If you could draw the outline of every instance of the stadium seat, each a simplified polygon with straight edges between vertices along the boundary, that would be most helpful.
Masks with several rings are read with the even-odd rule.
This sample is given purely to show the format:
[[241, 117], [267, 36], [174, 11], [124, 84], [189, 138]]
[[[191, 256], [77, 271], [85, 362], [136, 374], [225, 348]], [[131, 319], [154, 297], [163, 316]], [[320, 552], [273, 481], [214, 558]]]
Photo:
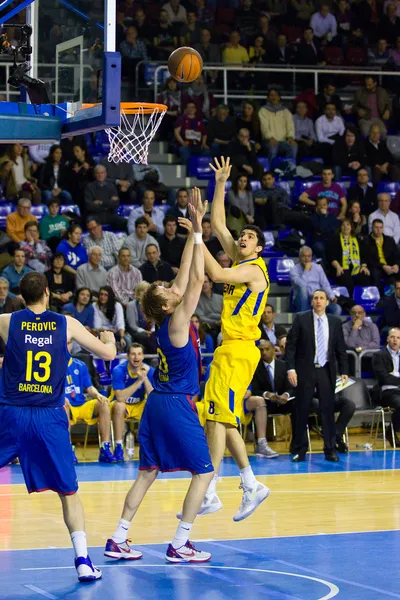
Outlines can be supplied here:
[[[213, 198], [215, 187], [215, 179], [213, 178], [214, 179], [210, 179], [207, 188], [207, 198], [209, 202], [211, 202]], [[227, 192], [231, 189], [232, 185], [232, 183], [230, 180], [226, 182], [225, 189], [225, 199], [226, 201]]]
[[261, 185], [260, 181], [256, 180], [251, 180], [250, 182], [251, 188], [253, 193], [261, 189]]
[[378, 288], [374, 286], [355, 286], [353, 294], [353, 299], [357, 305], [361, 305], [365, 310], [367, 314], [371, 312], [376, 312], [376, 306], [380, 299], [380, 293]]
[[393, 200], [396, 195], [397, 191], [400, 190], [400, 183], [398, 182], [397, 182], [382, 181], [378, 183], [377, 192], [380, 193], [389, 193], [392, 200]]
[[128, 218], [132, 210], [138, 208], [139, 206], [140, 205], [135, 205], [127, 204], [125, 205], [120, 205], [118, 209], [118, 214], [122, 217]]
[[264, 234], [266, 242], [265, 248], [263, 250], [261, 255], [266, 258], [271, 257], [282, 257], [284, 252], [280, 251], [274, 250], [275, 243], [275, 239], [273, 233], [270, 231], [263, 231]]
[[0, 206], [0, 227], [5, 230], [7, 217], [10, 213], [15, 212], [15, 206], [11, 203], [1, 203]]
[[207, 180], [213, 178], [214, 172], [208, 164], [213, 161], [212, 156], [191, 156], [189, 159], [189, 166], [188, 171], [189, 176], [202, 180], [206, 179]]
[[289, 258], [279, 258], [274, 260], [278, 261], [277, 262], [276, 267], [276, 283], [279, 285], [290, 285], [290, 271], [295, 265], [293, 259]]
[[288, 165], [288, 163], [291, 163], [295, 168], [296, 166], [296, 159], [289, 157], [278, 157], [280, 156], [273, 158], [273, 169], [279, 169], [283, 171], [285, 171]]
[[41, 204], [37, 205], [32, 205], [31, 208], [31, 214], [35, 216], [39, 222], [45, 216], [49, 214], [47, 206], [44, 204]]
[[79, 216], [80, 216], [80, 210], [78, 205], [74, 204], [70, 205], [60, 205], [60, 214], [62, 214], [70, 212], [74, 213]]
[[349, 297], [349, 293], [347, 288], [343, 286], [332, 286], [332, 290], [334, 295], [337, 297], [341, 295], [342, 296]]
[[294, 185], [292, 189], [292, 204], [294, 205], [298, 203], [299, 202], [299, 198], [302, 193], [309, 190], [315, 182], [316, 181], [307, 181], [296, 179], [294, 183]]
[[280, 188], [286, 191], [289, 195], [289, 196], [291, 195], [291, 191], [290, 184], [288, 181], [284, 180], [280, 180], [276, 179], [275, 182], [276, 187]]
[[261, 165], [263, 166], [264, 171], [268, 171], [270, 170], [270, 166], [269, 159], [266, 157], [257, 157], [257, 162]]
[[326, 61], [328, 65], [333, 65], [340, 66], [344, 64], [344, 56], [342, 48], [331, 46], [323, 48], [323, 52], [325, 56]]
[[365, 66], [367, 57], [367, 54], [364, 48], [356, 47], [352, 47], [347, 51], [346, 58], [346, 63], [348, 66], [359, 67]]

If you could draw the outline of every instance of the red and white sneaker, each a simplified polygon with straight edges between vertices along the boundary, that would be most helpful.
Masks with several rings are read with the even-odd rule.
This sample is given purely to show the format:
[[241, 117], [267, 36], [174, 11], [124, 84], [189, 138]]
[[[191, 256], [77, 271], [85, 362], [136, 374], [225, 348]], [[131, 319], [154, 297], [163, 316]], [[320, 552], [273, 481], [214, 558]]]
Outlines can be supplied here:
[[211, 554], [207, 552], [201, 551], [195, 548], [193, 544], [188, 540], [185, 545], [182, 546], [177, 549], [173, 548], [172, 544], [169, 544], [165, 557], [168, 562], [177, 563], [202, 562], [208, 562], [211, 558]]
[[141, 551], [137, 551], [130, 547], [129, 543], [131, 540], [126, 540], [122, 543], [117, 543], [111, 538], [107, 540], [107, 541], [104, 553], [105, 556], [118, 560], [120, 559], [129, 560], [139, 560], [143, 555]]

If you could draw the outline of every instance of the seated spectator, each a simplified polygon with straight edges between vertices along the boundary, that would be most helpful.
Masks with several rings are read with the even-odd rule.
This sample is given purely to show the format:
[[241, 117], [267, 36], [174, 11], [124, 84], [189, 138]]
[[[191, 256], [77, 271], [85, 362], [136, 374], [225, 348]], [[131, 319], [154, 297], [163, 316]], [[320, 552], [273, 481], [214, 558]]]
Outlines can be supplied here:
[[276, 156], [296, 158], [297, 150], [297, 145], [295, 141], [295, 131], [293, 117], [289, 110], [282, 105], [279, 91], [273, 88], [268, 91], [267, 102], [260, 110], [259, 115], [263, 142], [268, 152], [270, 163]]
[[[287, 36], [282, 33], [278, 35], [276, 45], [272, 47], [268, 57], [268, 61], [277, 64], [286, 65], [293, 64], [294, 60], [294, 53], [291, 47], [288, 43]], [[279, 82], [283, 82], [287, 81], [287, 77], [285, 75], [283, 79], [278, 75]]]
[[369, 216], [368, 223], [369, 232], [371, 233], [373, 222], [377, 219], [383, 222], [383, 233], [387, 236], [391, 236], [397, 245], [400, 241], [400, 220], [398, 215], [389, 209], [391, 201], [390, 195], [387, 193], [380, 193], [378, 196], [378, 209]]
[[187, 23], [187, 16], [186, 9], [180, 4], [180, 0], [167, 0], [169, 1], [162, 6], [162, 10], [166, 11], [168, 16], [168, 20], [169, 24], [182, 23]]
[[131, 252], [129, 248], [120, 248], [118, 255], [118, 264], [113, 267], [107, 274], [107, 283], [112, 289], [116, 298], [122, 305], [125, 308], [131, 300], [133, 300], [135, 296], [135, 288], [142, 280], [141, 272], [135, 267], [131, 265]]
[[278, 344], [279, 352], [277, 352], [277, 357], [279, 354], [279, 358], [282, 360], [285, 360], [285, 353], [286, 347], [287, 335], [283, 335], [278, 337]]
[[210, 354], [214, 354], [214, 343], [211, 335], [206, 332], [203, 324], [197, 314], [193, 314], [191, 318], [191, 322], [192, 322], [197, 331], [200, 342], [200, 348], [202, 359], [202, 375], [204, 375], [206, 368], [212, 361], [212, 357], [205, 357], [204, 355], [205, 353]]
[[202, 222], [202, 236], [203, 242], [207, 248], [214, 258], [216, 258], [217, 254], [223, 249], [219, 241], [213, 234], [210, 217], [208, 216], [204, 216]]
[[138, 6], [135, 12], [134, 19], [134, 23], [137, 29], [138, 33], [138, 37], [146, 43], [146, 47], [151, 46], [152, 40], [152, 33], [153, 29], [151, 25], [149, 25], [149, 21], [145, 12], [142, 7]]
[[254, 192], [255, 215], [255, 219], [257, 223], [262, 229], [266, 229], [268, 225], [279, 228], [283, 226], [289, 225], [301, 230], [309, 228], [308, 217], [300, 212], [291, 210], [291, 200], [289, 195], [286, 190], [276, 185], [273, 172], [269, 171], [263, 174], [261, 180], [261, 189]]
[[239, 209], [246, 219], [247, 223], [254, 223], [254, 207], [253, 196], [249, 179], [246, 175], [240, 175], [237, 179], [232, 182], [232, 187], [229, 191], [227, 201], [230, 206]]
[[129, 248], [131, 255], [131, 264], [138, 268], [146, 261], [145, 248], [150, 244], [155, 244], [159, 248], [158, 244], [155, 238], [148, 233], [148, 220], [144, 217], [139, 217], [135, 223], [135, 231], [133, 232], [124, 239], [122, 243], [122, 248]]
[[162, 90], [158, 98], [157, 102], [167, 106], [167, 110], [162, 120], [159, 128], [160, 136], [163, 139], [170, 141], [172, 137], [171, 133], [174, 125], [181, 113], [182, 99], [182, 94], [181, 90], [178, 86], [178, 82], [171, 76], [166, 79]]
[[[222, 63], [220, 46], [217, 44], [212, 42], [212, 35], [210, 29], [203, 26], [201, 30], [200, 37], [200, 42], [195, 44], [193, 47], [197, 50], [203, 59], [205, 64], [218, 63]], [[218, 71], [212, 70], [207, 72], [208, 81], [211, 83], [215, 83], [217, 79], [218, 75]]]
[[218, 333], [221, 325], [222, 302], [222, 298], [220, 295], [213, 293], [213, 283], [206, 273], [205, 275], [201, 295], [196, 309], [196, 313], [199, 317], [202, 323], [206, 324], [208, 330], [215, 338]]
[[295, 63], [298, 65], [305, 65], [309, 66], [324, 65], [326, 64], [325, 57], [321, 50], [319, 38], [314, 37], [313, 27], [305, 27], [303, 34], [303, 38], [297, 47], [295, 58]]
[[153, 54], [155, 59], [161, 61], [167, 60], [172, 51], [176, 49], [178, 45], [178, 40], [174, 30], [169, 21], [168, 13], [163, 7], [159, 13], [159, 23], [154, 27], [153, 47]]
[[266, 340], [272, 343], [275, 348], [278, 343], [278, 338], [283, 335], [287, 334], [285, 327], [279, 324], [275, 324], [275, 316], [276, 316], [274, 308], [272, 305], [267, 303], [264, 309], [259, 325], [261, 332], [261, 339]]
[[25, 240], [19, 243], [21, 248], [25, 254], [25, 262], [31, 269], [42, 273], [48, 270], [50, 263], [52, 253], [45, 241], [39, 239], [39, 229], [36, 221], [32, 221], [25, 224]]
[[233, 29], [229, 36], [229, 42], [225, 46], [222, 52], [222, 61], [224, 64], [237, 65], [249, 62], [249, 56], [246, 48], [240, 44], [241, 38], [239, 31]]
[[23, 299], [20, 295], [19, 285], [22, 277], [33, 270], [25, 264], [25, 253], [17, 244], [9, 251], [13, 258], [12, 262], [3, 269], [1, 276], [7, 280], [9, 284], [9, 296], [12, 298], [16, 298]]
[[314, 184], [306, 191], [301, 194], [299, 198], [299, 202], [310, 206], [316, 206], [316, 200], [320, 197], [326, 197], [328, 200], [328, 212], [333, 215], [342, 220], [345, 217], [347, 209], [347, 203], [344, 190], [339, 184], [333, 181], [334, 176], [332, 167], [324, 167], [322, 174], [322, 181]]
[[398, 15], [396, 15], [397, 7], [396, 3], [393, 2], [388, 5], [387, 6], [386, 14], [383, 14], [380, 19], [379, 30], [380, 36], [388, 41], [389, 44], [394, 45], [400, 29], [400, 19]]
[[290, 414], [292, 423], [292, 436], [294, 436], [295, 428], [295, 419], [294, 402], [289, 400], [293, 395], [293, 391], [287, 377], [287, 364], [281, 360], [276, 360], [276, 351], [271, 341], [261, 340], [259, 345], [261, 354], [261, 358], [255, 371], [251, 385], [251, 396], [245, 401], [246, 411], [254, 411], [257, 441], [256, 456], [268, 458], [274, 458], [278, 456], [277, 452], [270, 448], [266, 440], [267, 426], [267, 416], [277, 414]]
[[74, 203], [78, 204], [82, 211], [84, 207], [83, 202], [82, 202], [86, 186], [93, 181], [94, 177], [93, 171], [95, 164], [86, 146], [76, 143], [73, 146], [73, 157], [68, 161], [66, 165], [68, 172], [69, 190], [72, 195]]
[[86, 139], [84, 135], [77, 135], [75, 136], [68, 136], [67, 138], [63, 138], [60, 143], [61, 148], [63, 153], [63, 159], [68, 162], [76, 160], [74, 149], [77, 146], [87, 151], [87, 143]]
[[[249, 50], [249, 63], [254, 66], [259, 65], [261, 66], [267, 62], [269, 55], [267, 59], [267, 51], [265, 45], [265, 38], [261, 35], [259, 35], [254, 38], [253, 45], [250, 45]], [[257, 88], [263, 86], [258, 84], [262, 83], [262, 74], [254, 73], [254, 81]]]
[[374, 48], [369, 50], [368, 55], [368, 64], [376, 66], [381, 66], [381, 67], [385, 66], [388, 62], [390, 58], [390, 52], [388, 49], [388, 44], [386, 39], [381, 38], [377, 42]]
[[62, 308], [62, 313], [70, 315], [76, 319], [85, 327], [90, 330], [94, 329], [94, 308], [92, 302], [92, 294], [90, 288], [86, 287], [78, 287], [74, 296], [73, 301], [65, 304]]
[[105, 158], [99, 162], [106, 168], [107, 174], [107, 181], [112, 183], [117, 189], [118, 195], [122, 203], [134, 203], [136, 200], [136, 193], [134, 189], [135, 179], [133, 170], [131, 164], [126, 163], [123, 161], [117, 163], [109, 162], [107, 158]]
[[153, 353], [156, 348], [156, 340], [154, 334], [155, 326], [147, 321], [142, 312], [141, 307], [141, 302], [144, 295], [150, 285], [147, 281], [142, 281], [135, 286], [134, 299], [129, 302], [126, 308], [126, 321], [127, 329], [134, 342], [138, 342], [144, 346], [146, 353]]
[[323, 260], [324, 265], [327, 265], [327, 242], [337, 231], [340, 225], [340, 220], [328, 211], [328, 199], [323, 196], [319, 196], [316, 201], [316, 210], [310, 219], [310, 225], [312, 249], [315, 255]]
[[102, 225], [97, 217], [91, 216], [87, 218], [86, 225], [89, 235], [85, 237], [83, 244], [88, 252], [92, 247], [100, 247], [102, 251], [101, 258], [101, 266], [108, 270], [116, 264], [120, 245], [119, 241], [113, 232], [103, 231]]
[[[83, 420], [86, 424], [94, 424], [99, 423], [99, 432], [101, 443], [99, 458], [99, 462], [104, 462], [111, 463], [116, 462], [110, 446], [110, 427], [111, 423], [110, 412], [110, 405], [107, 398], [101, 394], [93, 385], [86, 364], [77, 358], [71, 357], [67, 367], [65, 391], [65, 406], [69, 419], [70, 425], [76, 424], [79, 420]], [[69, 352], [73, 351], [71, 341], [68, 345]]]
[[320, 40], [322, 44], [332, 43], [335, 39], [337, 35], [337, 22], [335, 16], [330, 12], [330, 8], [328, 4], [322, 3], [318, 12], [315, 12], [312, 16], [310, 22], [310, 26], [312, 29], [316, 38]]
[[163, 221], [164, 229], [164, 234], [159, 239], [159, 245], [162, 258], [170, 264], [176, 276], [179, 270], [183, 250], [185, 243], [183, 239], [177, 236], [177, 224], [178, 226], [177, 218], [173, 215], [167, 214]]
[[388, 179], [391, 181], [400, 181], [400, 169], [395, 163], [394, 157], [389, 150], [385, 141], [381, 139], [381, 126], [377, 123], [371, 126], [368, 138], [365, 142], [366, 160], [367, 165], [371, 168], [374, 185], [378, 183], [383, 179]]
[[376, 124], [380, 126], [380, 131], [386, 138], [387, 130], [384, 121], [388, 121], [391, 117], [392, 107], [389, 94], [383, 87], [379, 86], [376, 76], [366, 74], [364, 82], [364, 87], [357, 89], [354, 97], [353, 110], [356, 114], [358, 118], [358, 125], [364, 137], [368, 136], [370, 132], [371, 126]]
[[311, 0], [290, 0], [290, 6], [293, 18], [293, 22], [297, 25], [302, 28], [308, 27], [312, 15], [315, 11], [315, 3]]
[[219, 104], [216, 110], [216, 115], [210, 118], [207, 127], [207, 145], [211, 148], [211, 152], [213, 156], [219, 157], [220, 155], [227, 156], [229, 155], [228, 146], [237, 131], [235, 121], [229, 114], [229, 106], [224, 104]]
[[370, 214], [374, 211], [377, 204], [377, 191], [370, 181], [368, 170], [362, 167], [357, 173], [357, 183], [349, 187], [347, 191], [347, 198], [348, 202], [358, 201], [361, 207], [361, 212], [366, 215]]
[[72, 197], [70, 192], [66, 189], [68, 186], [68, 172], [62, 157], [62, 150], [60, 146], [56, 144], [50, 147], [50, 153], [40, 171], [40, 188], [42, 192], [43, 201], [47, 204], [54, 198], [58, 198], [60, 203], [62, 202], [66, 204], [72, 203]]
[[276, 41], [276, 32], [274, 26], [271, 26], [270, 21], [270, 15], [264, 14], [266, 13], [261, 13], [258, 20], [258, 24], [257, 29], [255, 35], [257, 36], [261, 35], [264, 39], [264, 43], [266, 48], [270, 48]]
[[78, 267], [76, 274], [76, 288], [89, 288], [93, 296], [97, 297], [100, 288], [106, 285], [107, 281], [107, 270], [101, 265], [102, 259], [102, 248], [99, 246], [91, 246], [88, 250], [88, 262]]
[[7, 234], [12, 241], [18, 243], [24, 240], [25, 236], [25, 225], [29, 222], [37, 222], [37, 218], [30, 213], [31, 205], [31, 201], [27, 198], [19, 198], [17, 206], [17, 210], [7, 215], [6, 222], [6, 230]]
[[[223, 269], [232, 267], [232, 262], [229, 256], [222, 250], [217, 254], [216, 259], [219, 264]], [[224, 283], [214, 283], [213, 288], [213, 292], [222, 296], [224, 292]]]
[[337, 22], [339, 38], [342, 44], [345, 43], [351, 30], [351, 26], [354, 20], [354, 15], [346, 0], [338, 0], [335, 16]]
[[202, 25], [208, 27], [214, 24], [214, 19], [215, 7], [213, 6], [208, 6], [206, 0], [195, 0], [194, 4], [196, 8], [198, 16], [199, 21]]
[[75, 276], [77, 268], [82, 264], [88, 262], [87, 251], [81, 242], [82, 234], [82, 228], [76, 224], [72, 224], [64, 235], [62, 240], [57, 247], [56, 251], [63, 254], [65, 258], [65, 270]]
[[351, 223], [353, 235], [358, 236], [364, 236], [367, 232], [367, 217], [361, 213], [361, 207], [360, 203], [356, 200], [350, 203], [348, 212], [347, 217]]
[[383, 329], [382, 333], [383, 335], [387, 334], [388, 328], [396, 327], [400, 327], [400, 280], [397, 278], [394, 284], [394, 294], [384, 297], [382, 304], [383, 315], [381, 325]]
[[112, 370], [112, 379], [111, 400], [116, 400], [112, 402], [112, 414], [115, 442], [115, 447], [114, 456], [119, 463], [124, 461], [123, 439], [124, 431], [124, 421], [126, 418], [135, 420], [140, 422], [148, 395], [153, 391], [153, 385], [154, 369], [149, 365], [144, 362], [144, 349], [142, 344], [134, 343], [129, 346], [127, 353], [128, 360], [122, 362]]
[[39, 223], [39, 229], [40, 239], [44, 240], [52, 250], [57, 246], [61, 238], [69, 227], [70, 223], [69, 219], [63, 215], [59, 213], [60, 209], [60, 201], [59, 197], [51, 198], [49, 205], [48, 206], [49, 214], [44, 216]]
[[258, 110], [258, 106], [252, 101], [244, 101], [240, 115], [236, 118], [236, 130], [245, 129], [249, 131], [251, 141], [255, 143], [255, 148], [258, 153], [261, 147], [261, 132], [259, 115]]
[[294, 114], [293, 119], [295, 130], [295, 140], [298, 146], [297, 159], [298, 163], [301, 163], [303, 159], [313, 156], [316, 152], [315, 148], [316, 136], [313, 122], [308, 116], [307, 118], [308, 108], [306, 102], [298, 101], [295, 108], [295, 116]]
[[236, 180], [241, 173], [258, 179], [262, 176], [263, 170], [263, 166], [258, 163], [256, 151], [254, 143], [250, 141], [250, 134], [248, 129], [243, 128], [239, 130], [236, 138], [230, 141], [226, 150], [226, 155], [231, 157], [231, 166], [232, 164], [231, 177], [232, 181]]
[[196, 114], [199, 119], [209, 119], [216, 114], [216, 102], [214, 96], [208, 89], [203, 75], [201, 73], [197, 79], [191, 82], [186, 92], [183, 96], [183, 105], [187, 105], [188, 102], [193, 102], [196, 107]]
[[241, 0], [241, 6], [235, 10], [235, 25], [239, 28], [241, 32], [248, 36], [254, 34], [254, 33], [259, 16], [259, 12], [254, 5], [253, 0]]
[[186, 24], [181, 25], [179, 32], [179, 40], [181, 46], [185, 46], [194, 47], [194, 45], [199, 43], [201, 38], [201, 26], [197, 18], [197, 14], [195, 10], [189, 9], [187, 12], [187, 19]]
[[400, 445], [400, 440], [397, 434], [400, 430], [400, 398], [399, 391], [400, 383], [399, 362], [400, 340], [400, 330], [397, 328], [392, 328], [388, 334], [386, 347], [378, 352], [373, 354], [372, 359], [372, 365], [377, 382], [372, 391], [371, 395], [376, 405], [384, 407], [389, 407], [393, 409], [392, 420], [395, 438], [394, 441], [390, 424], [386, 430], [386, 438], [392, 446], [396, 446]]
[[171, 266], [167, 263], [160, 259], [160, 252], [159, 247], [153, 244], [147, 245], [145, 250], [146, 256], [146, 261], [141, 265], [140, 270], [143, 279], [151, 284], [156, 283], [163, 286], [173, 280], [175, 276]]
[[94, 173], [96, 181], [89, 183], [85, 188], [84, 195], [85, 209], [86, 215], [94, 215], [99, 220], [101, 224], [107, 224], [112, 226], [116, 230], [126, 231], [127, 227], [126, 219], [117, 215], [116, 211], [120, 203], [117, 189], [114, 184], [106, 181], [107, 177], [107, 172], [104, 166], [99, 164], [94, 169]]
[[[13, 163], [8, 157], [3, 155], [0, 159], [0, 200], [5, 203], [7, 200], [9, 186], [12, 181], [12, 174], [11, 174]], [[8, 197], [11, 198], [11, 195]]]
[[46, 273], [50, 295], [50, 304], [53, 310], [60, 312], [67, 303], [69, 303], [74, 294], [75, 282], [75, 278], [67, 269], [65, 265], [65, 255], [61, 252], [57, 252], [52, 256], [51, 267]]
[[371, 269], [371, 281], [372, 285], [377, 286], [382, 293], [384, 285], [389, 285], [394, 284], [397, 275], [399, 271], [400, 254], [397, 246], [392, 237], [383, 234], [384, 224], [381, 219], [375, 219], [372, 223], [372, 231], [369, 237], [369, 253]]
[[[15, 297], [9, 293], [10, 286], [7, 278], [2, 275], [0, 278], [0, 314], [9, 314], [24, 308], [24, 303], [20, 299]], [[4, 341], [0, 345], [3, 349], [3, 355], [4, 353]]]
[[121, 305], [116, 299], [114, 292], [110, 286], [105, 286], [99, 289], [98, 300], [93, 303], [94, 309], [94, 328], [98, 334], [101, 331], [112, 331], [115, 336], [117, 347], [119, 352], [124, 352], [131, 342], [131, 338], [125, 331], [125, 322], [123, 309]]
[[345, 128], [344, 123], [342, 118], [336, 115], [336, 106], [332, 103], [327, 103], [325, 107], [324, 114], [317, 119], [315, 123], [316, 135], [318, 143], [318, 152], [324, 159], [325, 163], [332, 161], [332, 152], [334, 144], [344, 134]]
[[188, 234], [186, 229], [179, 225], [179, 217], [189, 218], [188, 213], [189, 193], [186, 188], [179, 188], [176, 193], [176, 203], [169, 209], [167, 214], [175, 216], [178, 221], [177, 236], [186, 238]]
[[327, 104], [334, 104], [336, 109], [336, 115], [341, 115], [343, 112], [343, 105], [339, 95], [335, 93], [336, 91], [336, 86], [333, 80], [327, 80], [324, 85], [323, 90], [316, 95], [316, 99], [318, 110], [318, 115], [325, 115], [325, 108]]
[[187, 164], [191, 155], [204, 155], [208, 149], [207, 142], [207, 133], [203, 120], [196, 116], [196, 104], [190, 100], [186, 105], [184, 114], [177, 119], [174, 129], [174, 136], [178, 146], [178, 153], [182, 161]]
[[9, 146], [6, 157], [11, 161], [12, 165], [10, 173], [10, 177], [6, 191], [8, 200], [16, 200], [19, 198], [26, 198], [35, 204], [41, 204], [41, 192], [37, 184], [37, 179], [33, 177], [28, 161], [27, 148], [18, 143]]
[[332, 161], [334, 165], [335, 180], [340, 180], [342, 176], [354, 176], [361, 167], [365, 167], [366, 159], [365, 147], [364, 142], [359, 139], [356, 128], [352, 125], [347, 125], [345, 131], [344, 136], [336, 140], [332, 149]]
[[380, 349], [380, 339], [379, 330], [376, 324], [366, 317], [365, 309], [362, 306], [356, 305], [351, 308], [350, 313], [351, 320], [342, 325], [345, 343], [348, 349], [354, 350], [358, 353], [364, 350], [375, 349]]
[[160, 208], [154, 206], [155, 200], [155, 193], [151, 190], [145, 190], [143, 197], [143, 205], [132, 210], [129, 216], [127, 225], [129, 234], [135, 230], [135, 223], [138, 218], [144, 217], [148, 224], [148, 233], [153, 236], [158, 238], [160, 236], [164, 233], [164, 228], [163, 224], [164, 216], [164, 211]]
[[351, 297], [355, 286], [368, 286], [370, 283], [370, 272], [368, 266], [369, 260], [367, 248], [352, 232], [352, 227], [349, 219], [344, 218], [340, 226], [339, 232], [330, 239], [328, 243], [327, 256], [328, 261], [331, 267], [331, 272], [335, 279], [335, 284], [339, 286], [345, 286], [348, 290]]
[[125, 38], [120, 44], [119, 49], [122, 59], [129, 59], [148, 60], [147, 48], [144, 40], [138, 39], [138, 31], [135, 25], [131, 25], [127, 27], [125, 34]]
[[315, 291], [319, 289], [325, 292], [330, 301], [327, 307], [326, 312], [337, 316], [341, 314], [341, 309], [333, 292], [322, 266], [312, 261], [312, 249], [304, 245], [299, 252], [299, 263], [292, 268], [290, 272], [292, 302], [295, 312], [302, 312], [310, 310], [312, 296]]
[[396, 39], [395, 47], [391, 49], [390, 48], [389, 54], [390, 56], [388, 61], [388, 65], [391, 70], [396, 70], [397, 72], [400, 68], [400, 37], [399, 35]]

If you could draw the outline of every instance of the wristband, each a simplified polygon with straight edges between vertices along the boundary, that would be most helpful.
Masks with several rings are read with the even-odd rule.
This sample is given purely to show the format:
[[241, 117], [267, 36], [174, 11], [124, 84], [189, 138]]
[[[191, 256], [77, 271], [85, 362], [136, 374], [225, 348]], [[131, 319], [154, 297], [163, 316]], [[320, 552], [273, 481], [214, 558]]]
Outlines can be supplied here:
[[202, 244], [203, 242], [202, 237], [202, 233], [200, 232], [194, 232], [194, 244]]

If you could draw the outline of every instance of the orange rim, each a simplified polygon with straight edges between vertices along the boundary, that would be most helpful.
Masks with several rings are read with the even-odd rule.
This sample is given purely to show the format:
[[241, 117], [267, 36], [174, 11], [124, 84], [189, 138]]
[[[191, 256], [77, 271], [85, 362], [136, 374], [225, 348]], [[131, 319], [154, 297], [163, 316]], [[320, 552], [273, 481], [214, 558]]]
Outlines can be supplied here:
[[[146, 114], [152, 114], [157, 110], [162, 112], [167, 110], [168, 108], [166, 105], [157, 103], [135, 102], [121, 102], [120, 107], [123, 112], [128, 115], [133, 114], [141, 113]], [[91, 108], [99, 104], [94, 103], [90, 104], [85, 102], [80, 110]]]

